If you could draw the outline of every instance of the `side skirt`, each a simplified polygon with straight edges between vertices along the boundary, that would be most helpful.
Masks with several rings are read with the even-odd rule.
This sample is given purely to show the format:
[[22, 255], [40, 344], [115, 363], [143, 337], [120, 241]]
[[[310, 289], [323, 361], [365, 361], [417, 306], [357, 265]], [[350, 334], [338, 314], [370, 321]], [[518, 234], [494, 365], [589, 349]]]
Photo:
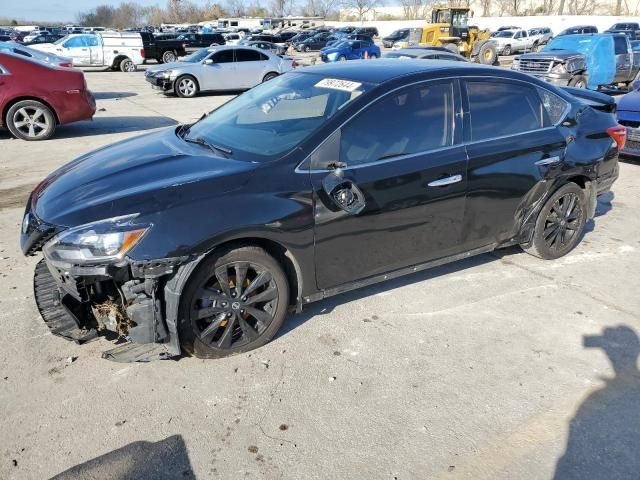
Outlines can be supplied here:
[[492, 244], [475, 249], [459, 254], [438, 259], [393, 271], [391, 272], [348, 283], [322, 291], [303, 298], [304, 304], [308, 304], [317, 301], [339, 294], [400, 277], [413, 273], [433, 268], [449, 263], [461, 260], [482, 254], [488, 253], [496, 249], [497, 244]]

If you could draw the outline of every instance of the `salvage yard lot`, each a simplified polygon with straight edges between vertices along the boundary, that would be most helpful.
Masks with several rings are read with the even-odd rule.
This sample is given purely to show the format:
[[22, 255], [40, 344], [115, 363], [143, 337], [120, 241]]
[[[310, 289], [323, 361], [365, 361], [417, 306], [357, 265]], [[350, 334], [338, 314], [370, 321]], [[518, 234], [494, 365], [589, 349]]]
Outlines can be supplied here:
[[[625, 326], [640, 334], [640, 215], [640, 164], [624, 163], [613, 191], [600, 199], [595, 221], [589, 226], [584, 240], [570, 255], [548, 263], [511, 248], [314, 303], [297, 316], [291, 316], [276, 339], [256, 351], [224, 359], [203, 361], [192, 358], [143, 364], [115, 364], [99, 358], [112, 345], [102, 338], [82, 347], [51, 335], [37, 313], [32, 292], [32, 274], [37, 258], [22, 258], [17, 240], [24, 206], [29, 191], [50, 171], [84, 152], [158, 128], [194, 120], [233, 97], [227, 93], [180, 100], [153, 92], [140, 73], [87, 72], [86, 79], [97, 100], [98, 111], [93, 121], [60, 127], [52, 141], [30, 143], [12, 139], [0, 131], [0, 467], [0, 478], [43, 479], [73, 468], [66, 478], [83, 475], [101, 478], [372, 478], [391, 479], [438, 478], [552, 478], [568, 443], [571, 454], [592, 457], [595, 438], [607, 438], [623, 455], [615, 461], [600, 459], [609, 479], [637, 476], [640, 435], [640, 375], [633, 369], [615, 374], [603, 349], [583, 347], [583, 336], [601, 335], [604, 328]], [[578, 413], [583, 432], [569, 438], [569, 424], [586, 398], [606, 386], [603, 397]], [[614, 360], [634, 354], [633, 334], [607, 344]]]

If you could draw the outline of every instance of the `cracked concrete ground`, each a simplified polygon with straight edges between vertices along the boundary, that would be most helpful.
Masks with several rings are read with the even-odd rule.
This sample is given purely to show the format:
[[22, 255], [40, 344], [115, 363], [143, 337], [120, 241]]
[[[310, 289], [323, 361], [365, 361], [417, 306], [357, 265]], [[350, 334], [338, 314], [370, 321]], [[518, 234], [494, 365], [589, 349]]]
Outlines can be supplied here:
[[215, 94], [188, 100], [166, 97], [151, 91], [140, 73], [87, 73], [87, 81], [99, 100], [96, 120], [62, 127], [52, 141], [33, 143], [17, 141], [0, 131], [0, 432], [0, 479], [76, 478], [252, 478], [317, 479], [338, 478], [393, 479], [439, 478], [512, 479], [588, 478], [580, 468], [589, 468], [589, 478], [637, 478], [640, 440], [640, 392], [635, 340], [640, 332], [640, 236], [640, 165], [625, 163], [612, 193], [600, 200], [597, 217], [579, 247], [567, 257], [553, 262], [540, 261], [514, 248], [474, 258], [323, 301], [288, 319], [277, 339], [257, 351], [227, 359], [203, 361], [191, 358], [147, 364], [121, 365], [100, 359], [100, 353], [111, 345], [102, 339], [81, 347], [50, 335], [39, 317], [32, 298], [32, 272], [37, 259], [21, 257], [18, 244], [19, 227], [26, 195], [47, 172], [87, 151], [151, 129], [192, 120], [232, 97]]

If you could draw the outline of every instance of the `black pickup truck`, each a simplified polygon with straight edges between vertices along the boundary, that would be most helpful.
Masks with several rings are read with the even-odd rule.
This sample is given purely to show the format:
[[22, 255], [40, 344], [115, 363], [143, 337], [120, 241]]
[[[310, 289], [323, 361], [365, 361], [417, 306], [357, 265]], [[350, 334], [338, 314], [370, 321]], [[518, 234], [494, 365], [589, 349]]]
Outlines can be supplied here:
[[183, 56], [187, 53], [185, 49], [186, 45], [185, 41], [174, 39], [166, 39], [156, 38], [151, 32], [140, 32], [143, 42], [145, 53], [145, 59], [155, 58], [160, 63], [170, 63], [176, 61], [178, 57]]
[[177, 40], [182, 41], [185, 45], [188, 52], [194, 51], [201, 48], [209, 47], [214, 44], [220, 45], [224, 45], [226, 42], [221, 33], [185, 33], [178, 36]]

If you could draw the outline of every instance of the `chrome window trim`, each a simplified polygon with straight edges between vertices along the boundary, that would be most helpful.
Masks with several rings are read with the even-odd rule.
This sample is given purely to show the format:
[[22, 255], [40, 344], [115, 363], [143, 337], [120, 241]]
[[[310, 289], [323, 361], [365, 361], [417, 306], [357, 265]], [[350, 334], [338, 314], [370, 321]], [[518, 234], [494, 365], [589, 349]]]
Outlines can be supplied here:
[[[558, 122], [551, 126], [534, 129], [510, 135], [498, 136], [480, 140], [472, 141], [465, 141], [449, 146], [404, 155], [381, 161], [374, 161], [343, 168], [342, 170], [346, 170], [403, 160], [409, 158], [430, 153], [437, 153], [443, 150], [455, 147], [473, 145], [481, 143], [515, 137], [528, 134], [535, 132], [555, 129], [564, 122], [571, 109], [571, 103], [567, 101], [545, 86], [536, 85], [520, 79], [515, 79], [498, 76], [452, 76], [433, 78], [425, 80], [421, 80], [400, 86], [370, 101], [355, 112], [335, 129], [312, 151], [295, 167], [294, 172], [304, 174], [329, 172], [332, 170], [324, 169], [301, 169], [300, 166], [306, 162], [309, 158], [319, 150], [332, 135], [364, 110], [372, 104], [401, 89], [424, 83], [451, 80], [459, 80], [464, 83], [467, 80], [476, 80], [481, 81], [487, 79], [495, 79], [510, 82], [516, 82], [524, 85], [530, 88], [537, 88], [542, 89], [558, 97], [567, 103], [565, 111]], [[464, 118], [465, 112], [460, 112]], [[460, 89], [464, 88], [463, 84]], [[454, 112], [454, 116], [458, 113]]]

